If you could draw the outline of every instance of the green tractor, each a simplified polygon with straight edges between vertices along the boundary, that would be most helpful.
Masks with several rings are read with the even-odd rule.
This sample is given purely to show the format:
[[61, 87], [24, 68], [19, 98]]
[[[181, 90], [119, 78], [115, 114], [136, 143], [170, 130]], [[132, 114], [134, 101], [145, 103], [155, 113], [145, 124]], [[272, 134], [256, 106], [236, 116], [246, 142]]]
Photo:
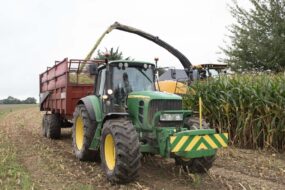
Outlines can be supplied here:
[[[228, 133], [221, 133], [217, 134], [214, 129], [210, 129], [208, 125], [200, 119], [198, 120], [192, 117], [192, 111], [188, 110], [183, 110], [182, 101], [182, 97], [175, 94], [160, 92], [156, 79], [157, 65], [152, 63], [122, 60], [110, 61], [106, 58], [105, 63], [89, 65], [90, 74], [95, 76], [94, 94], [83, 98], [79, 101], [74, 112], [73, 119], [73, 147], [77, 158], [81, 160], [101, 160], [103, 169], [109, 181], [116, 183], [126, 183], [132, 181], [138, 176], [138, 172], [141, 164], [141, 158], [142, 154], [159, 155], [164, 158], [173, 158], [177, 164], [187, 168], [190, 172], [205, 172], [212, 166], [217, 149], [223, 147], [227, 147], [228, 137]], [[157, 37], [132, 27], [120, 24], [116, 22], [107, 29], [100, 38], [85, 60], [90, 59], [93, 53], [105, 35], [115, 29], [135, 34], [145, 38], [155, 43], [164, 48], [179, 59], [183, 66], [188, 69], [187, 74], [191, 75], [192, 66], [189, 60], [179, 51]]]
[[110, 61], [106, 60], [105, 64], [90, 66], [90, 73], [95, 76], [95, 95], [91, 95], [83, 98], [79, 101], [74, 113], [73, 138], [73, 146], [77, 158], [81, 160], [97, 160], [101, 159], [103, 169], [111, 182], [120, 183], [126, 183], [135, 179], [138, 175], [142, 154], [147, 153], [159, 155], [165, 158], [174, 158], [177, 164], [187, 167], [193, 172], [206, 172], [212, 165], [216, 152], [218, 148], [227, 146], [228, 137], [227, 134], [216, 134], [214, 129], [210, 129], [204, 124], [202, 129], [199, 128], [199, 122], [195, 121], [191, 118], [192, 112], [189, 110], [182, 110], [182, 98], [178, 95], [157, 91], [155, 84], [155, 65], [151, 63], [124, 60], [120, 61]]

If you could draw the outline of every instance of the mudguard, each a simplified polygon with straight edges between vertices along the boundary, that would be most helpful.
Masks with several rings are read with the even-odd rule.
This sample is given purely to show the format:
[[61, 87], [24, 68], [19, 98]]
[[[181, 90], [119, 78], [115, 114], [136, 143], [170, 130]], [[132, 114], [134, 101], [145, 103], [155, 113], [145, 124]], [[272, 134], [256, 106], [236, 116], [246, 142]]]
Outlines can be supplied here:
[[93, 95], [89, 95], [91, 96], [87, 96], [79, 100], [78, 104], [84, 104], [88, 112], [89, 116], [89, 117], [92, 121], [101, 122], [102, 122], [103, 117], [102, 115], [101, 104], [100, 100], [97, 96]]

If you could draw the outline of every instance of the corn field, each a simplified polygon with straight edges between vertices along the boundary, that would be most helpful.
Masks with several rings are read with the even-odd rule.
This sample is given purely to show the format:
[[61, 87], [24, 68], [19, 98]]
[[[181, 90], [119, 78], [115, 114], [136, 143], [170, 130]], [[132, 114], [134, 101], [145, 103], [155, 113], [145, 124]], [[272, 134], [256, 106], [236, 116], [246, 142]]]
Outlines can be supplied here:
[[256, 74], [254, 75], [238, 75], [218, 78], [206, 81], [198, 82], [190, 86], [190, 93], [184, 97], [184, 107], [198, 111], [198, 101], [200, 95], [203, 102], [203, 116], [211, 123], [213, 127], [220, 131], [227, 131], [232, 143], [240, 147], [247, 148], [273, 148], [280, 151], [285, 151], [285, 75]]

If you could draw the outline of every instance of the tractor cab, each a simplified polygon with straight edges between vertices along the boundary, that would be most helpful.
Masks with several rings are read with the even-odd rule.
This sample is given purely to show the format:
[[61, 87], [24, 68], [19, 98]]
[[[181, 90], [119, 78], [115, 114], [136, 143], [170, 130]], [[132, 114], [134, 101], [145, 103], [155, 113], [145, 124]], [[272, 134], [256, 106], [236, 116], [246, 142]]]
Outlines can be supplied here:
[[155, 65], [151, 63], [143, 62], [132, 61], [122, 60], [117, 60], [119, 61], [114, 61], [98, 66], [96, 73], [95, 84], [95, 94], [102, 99], [105, 114], [112, 112], [127, 112], [127, 102], [128, 94], [133, 92], [148, 91], [155, 91], [155, 74], [154, 76]]

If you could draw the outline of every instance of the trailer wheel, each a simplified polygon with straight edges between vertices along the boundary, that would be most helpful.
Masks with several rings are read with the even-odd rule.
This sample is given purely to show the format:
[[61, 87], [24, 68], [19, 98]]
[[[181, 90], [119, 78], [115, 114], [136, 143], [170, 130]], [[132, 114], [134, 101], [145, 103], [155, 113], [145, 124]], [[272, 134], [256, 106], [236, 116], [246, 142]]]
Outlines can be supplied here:
[[99, 151], [89, 150], [89, 148], [93, 139], [96, 129], [96, 123], [91, 120], [90, 119], [86, 108], [85, 105], [81, 104], [76, 107], [76, 108], [73, 115], [73, 123], [72, 132], [73, 144], [73, 148], [75, 155], [79, 160], [84, 161], [98, 161], [100, 160], [100, 156]]
[[[215, 161], [215, 155], [213, 155], [213, 156], [197, 158], [188, 159], [188, 158], [179, 157], [175, 157], [175, 161], [176, 165], [181, 165], [185, 171], [187, 171], [195, 173], [204, 173], [208, 171], [212, 166], [214, 161]], [[185, 124], [189, 130], [199, 130], [200, 128], [200, 123], [199, 118], [195, 117], [190, 117], [185, 119]], [[209, 129], [210, 124], [208, 123], [204, 120], [202, 120], [202, 129]]]
[[141, 165], [140, 160], [141, 157], [139, 139], [138, 134], [130, 121], [122, 119], [115, 119], [107, 121], [104, 125], [101, 137], [101, 143], [100, 148], [102, 164], [102, 167], [107, 176], [107, 179], [112, 183], [127, 183], [134, 180], [138, 177], [138, 171]]
[[48, 116], [46, 113], [43, 117], [42, 122], [42, 131], [41, 132], [44, 137], [48, 136], [47, 135], [47, 130], [48, 120]]
[[53, 114], [45, 116], [47, 117], [46, 122], [46, 134], [47, 138], [54, 139], [59, 139], [61, 135], [61, 120], [59, 115], [57, 114]]

